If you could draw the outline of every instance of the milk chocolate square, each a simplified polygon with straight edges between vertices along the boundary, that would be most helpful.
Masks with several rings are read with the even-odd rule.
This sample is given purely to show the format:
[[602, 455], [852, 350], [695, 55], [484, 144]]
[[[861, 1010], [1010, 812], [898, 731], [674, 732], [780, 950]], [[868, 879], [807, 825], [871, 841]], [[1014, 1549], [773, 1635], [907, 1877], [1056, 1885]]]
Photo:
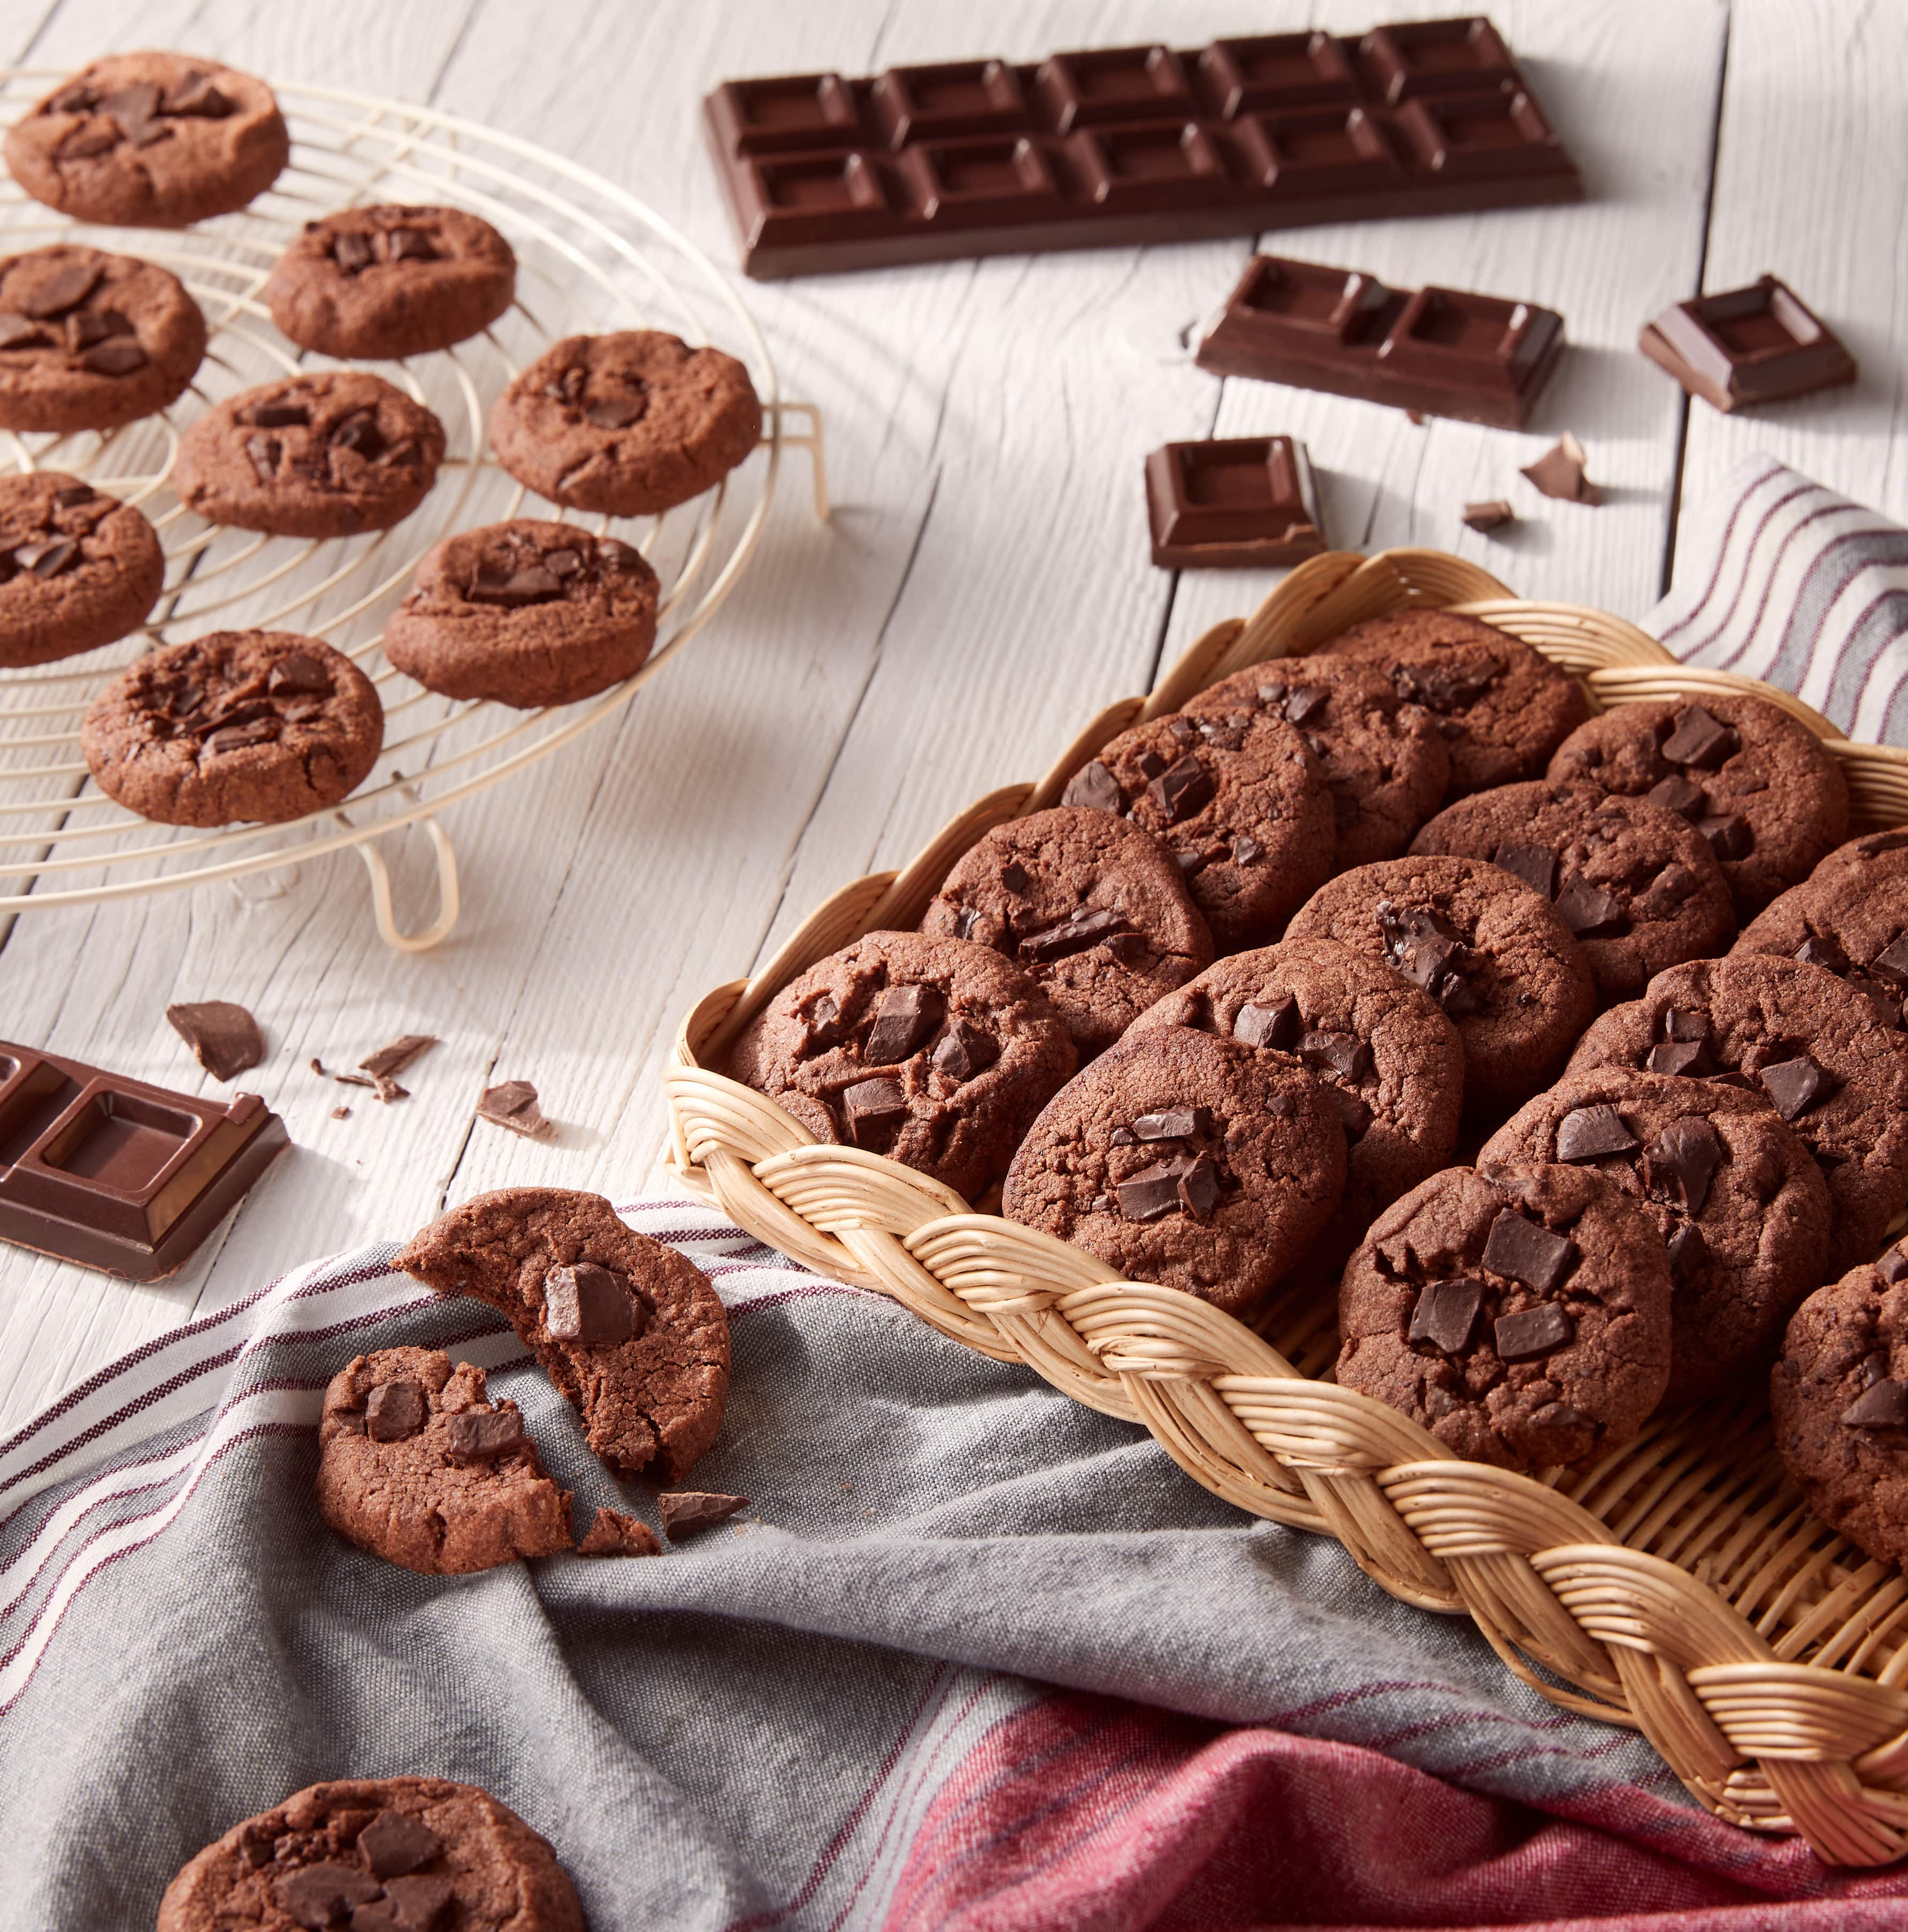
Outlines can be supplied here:
[[1327, 548], [1318, 508], [1314, 476], [1303, 443], [1279, 436], [1173, 443], [1152, 452], [1146, 460], [1146, 478], [1154, 564], [1165, 568], [1272, 566], [1293, 564]]

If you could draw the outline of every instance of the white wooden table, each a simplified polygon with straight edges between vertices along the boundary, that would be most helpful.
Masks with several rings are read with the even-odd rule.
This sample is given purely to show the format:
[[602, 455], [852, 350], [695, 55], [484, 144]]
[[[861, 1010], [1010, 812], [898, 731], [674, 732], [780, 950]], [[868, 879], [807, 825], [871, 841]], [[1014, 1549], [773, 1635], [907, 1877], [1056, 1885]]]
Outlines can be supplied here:
[[[1144, 452], [1167, 440], [1281, 430], [1304, 438], [1321, 472], [1329, 533], [1343, 548], [1430, 543], [1474, 556], [1520, 592], [1641, 614], [1675, 568], [1679, 506], [1756, 448], [1896, 515], [1908, 514], [1901, 229], [1908, 184], [1898, 96], [1908, 72], [1908, 8], [1825, 0], [1493, 0], [1492, 9], [1590, 185], [1581, 206], [1295, 231], [1274, 245], [1318, 261], [1539, 300], [1564, 312], [1571, 346], [1529, 435], [1508, 434], [1200, 372], [1185, 344], [1252, 251], [1247, 241], [969, 262], [748, 287], [790, 393], [823, 410], [837, 514], [821, 528], [785, 487], [750, 575], [704, 636], [615, 721], [525, 778], [452, 810], [466, 892], [463, 923], [439, 951], [400, 958], [377, 939], [351, 855], [312, 862], [277, 897], [219, 886], [18, 918], [0, 936], [0, 1034], [178, 1088], [202, 1079], [162, 1015], [172, 1000], [237, 999], [264, 1023], [270, 1058], [247, 1078], [284, 1115], [295, 1147], [179, 1277], [148, 1289], [0, 1248], [0, 1436], [117, 1354], [315, 1255], [411, 1232], [448, 1203], [505, 1183], [544, 1182], [633, 1196], [655, 1178], [665, 1124], [657, 1078], [678, 1017], [701, 992], [762, 960], [820, 897], [852, 875], [903, 861], [952, 811], [989, 788], [1042, 770], [1092, 710], [1138, 689], [1212, 621], [1250, 609], [1274, 580], [1248, 572], [1171, 575], [1149, 566], [1140, 482]], [[262, 74], [415, 98], [556, 147], [643, 196], [725, 264], [735, 250], [699, 132], [699, 98], [720, 78], [1065, 48], [1450, 14], [1445, 0], [13, 0], [0, 14], [4, 57], [55, 66], [142, 44], [204, 50]], [[1638, 326], [1674, 298], [1778, 271], [1841, 330], [1863, 366], [1859, 386], [1746, 422], [1694, 406], [1633, 350]], [[408, 1030], [443, 1036], [389, 1108], [312, 1076]], [[1610, 500], [1600, 511], [1545, 502], [1515, 474], [1566, 426], [1582, 437]], [[559, 1133], [529, 1143], [473, 1119], [484, 1085], [530, 1078]], [[1462, 502], [1506, 495], [1525, 519], [1504, 542], [1463, 530]], [[410, 834], [399, 891], [424, 889], [423, 841]]]

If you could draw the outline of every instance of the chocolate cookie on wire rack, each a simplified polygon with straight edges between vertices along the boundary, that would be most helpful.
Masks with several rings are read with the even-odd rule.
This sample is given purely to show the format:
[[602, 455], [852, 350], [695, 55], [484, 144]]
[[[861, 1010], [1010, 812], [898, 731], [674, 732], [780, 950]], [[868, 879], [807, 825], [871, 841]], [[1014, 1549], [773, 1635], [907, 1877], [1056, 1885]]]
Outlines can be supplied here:
[[0, 477], [0, 666], [17, 667], [47, 663], [115, 640], [142, 623], [163, 588], [165, 562], [157, 534], [140, 511], [64, 472], [39, 471]]

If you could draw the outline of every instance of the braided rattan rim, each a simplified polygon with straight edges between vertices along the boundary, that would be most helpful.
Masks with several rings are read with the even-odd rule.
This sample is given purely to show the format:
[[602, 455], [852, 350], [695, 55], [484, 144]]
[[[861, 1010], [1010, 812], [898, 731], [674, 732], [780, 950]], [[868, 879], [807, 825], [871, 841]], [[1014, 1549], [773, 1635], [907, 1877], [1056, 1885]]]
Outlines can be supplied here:
[[1128, 1280], [1078, 1248], [987, 1214], [909, 1168], [854, 1148], [825, 1144], [764, 1096], [715, 1072], [741, 1028], [792, 977], [866, 931], [914, 927], [954, 860], [993, 825], [1055, 802], [1074, 770], [1131, 723], [1176, 710], [1192, 693], [1248, 664], [1308, 650], [1357, 620], [1410, 607], [1460, 608], [1520, 636], [1583, 680], [1593, 703], [1743, 688], [1782, 704], [1828, 742], [1847, 772], [1859, 825], [1908, 823], [1908, 752], [1850, 743], [1799, 700], [1752, 679], [1683, 666], [1635, 626], [1595, 610], [1521, 601], [1478, 567], [1445, 553], [1323, 554], [1295, 569], [1253, 616], [1209, 631], [1146, 697], [1122, 700], [1096, 717], [1041, 782], [1006, 787], [970, 806], [901, 872], [868, 875], [836, 892], [754, 979], [714, 989], [684, 1018], [666, 1076], [675, 1174], [686, 1188], [765, 1242], [828, 1276], [886, 1293], [947, 1335], [999, 1360], [1023, 1362], [1075, 1400], [1146, 1428], [1196, 1481], [1249, 1513], [1335, 1537], [1387, 1592], [1427, 1610], [1469, 1614], [1509, 1670], [1563, 1708], [1639, 1729], [1703, 1804], [1739, 1826], [1802, 1834], [1826, 1861], [1858, 1866], [1892, 1862], [1908, 1846], [1908, 1580], [1841, 1543], [1809, 1516], [1772, 1461], [1766, 1412], [1752, 1403], [1663, 1419], [1598, 1468], [1544, 1481], [1448, 1457], [1442, 1444], [1404, 1414], [1330, 1381], [1331, 1311], [1274, 1310], [1259, 1323], [1286, 1347], [1186, 1294]]

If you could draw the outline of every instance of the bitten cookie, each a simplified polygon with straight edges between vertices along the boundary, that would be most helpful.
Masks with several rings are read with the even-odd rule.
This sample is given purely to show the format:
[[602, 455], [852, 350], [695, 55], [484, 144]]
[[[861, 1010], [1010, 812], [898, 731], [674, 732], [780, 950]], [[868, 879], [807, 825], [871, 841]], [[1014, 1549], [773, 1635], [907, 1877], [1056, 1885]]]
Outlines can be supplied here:
[[1644, 797], [1688, 819], [1709, 842], [1730, 886], [1737, 918], [1748, 920], [1779, 892], [1803, 880], [1820, 858], [1847, 836], [1848, 789], [1839, 764], [1808, 729], [1779, 706], [1751, 694], [1704, 693], [1699, 700], [1657, 700], [1619, 703], [1578, 728], [1552, 757], [1546, 776], [1552, 783], [1587, 782], [1612, 794]]
[[1366, 620], [1318, 647], [1318, 655], [1373, 664], [1389, 676], [1400, 698], [1424, 706], [1441, 719], [1450, 756], [1449, 797], [1538, 776], [1552, 752], [1589, 714], [1582, 686], [1525, 642], [1478, 620], [1443, 611], [1416, 610]]
[[921, 930], [928, 935], [973, 940], [1015, 959], [1045, 994], [1073, 1040], [1083, 1063], [1112, 1045], [1141, 1012], [1211, 963], [1214, 944], [1176, 863], [1161, 844], [1137, 827], [1106, 812], [1062, 806], [1032, 814], [990, 830], [955, 864], [922, 920]]
[[1418, 833], [1412, 853], [1454, 854], [1490, 860], [1546, 894], [1580, 944], [1604, 1000], [1634, 998], [1653, 975], [1684, 961], [1721, 952], [1736, 928], [1729, 886], [1709, 842], [1680, 815], [1642, 800], [1605, 794], [1589, 786], [1553, 785], [1542, 781], [1501, 787], [1448, 806]]
[[729, 1348], [727, 1316], [705, 1276], [675, 1250], [628, 1228], [601, 1196], [566, 1190], [520, 1186], [480, 1195], [429, 1225], [397, 1255], [394, 1264], [440, 1293], [468, 1293], [502, 1311], [562, 1394], [580, 1412], [591, 1449], [615, 1468], [631, 1474], [655, 1465], [666, 1481], [678, 1482], [720, 1432], [729, 1383]]
[[413, 513], [430, 492], [446, 449], [445, 431], [436, 415], [382, 379], [361, 371], [334, 370], [281, 380], [229, 397], [195, 422], [181, 440], [172, 478], [184, 506], [213, 523], [282, 536], [325, 539], [391, 527]]
[[654, 644], [659, 584], [655, 573], [633, 546], [566, 524], [520, 519], [454, 535], [433, 548], [418, 566], [412, 587], [387, 624], [382, 643], [389, 662], [430, 689], [462, 700], [490, 700], [523, 709], [568, 704], [610, 688], [641, 668]]
[[433, 1778], [334, 1780], [309, 1786], [266, 1812], [241, 1822], [196, 1855], [171, 1882], [160, 1905], [156, 1932], [281, 1932], [281, 1928], [348, 1925], [352, 1932], [470, 1932], [508, 1927], [510, 1932], [585, 1932], [580, 1901], [550, 1844], [508, 1808], [480, 1788]]
[[1789, 1322], [1780, 1359], [1770, 1374], [1769, 1395], [1778, 1450], [1813, 1511], [1831, 1527], [1879, 1562], [1908, 1564], [1908, 1251], [1898, 1244], [1874, 1264], [1862, 1264], [1808, 1298]]
[[326, 1391], [320, 1426], [317, 1498], [325, 1522], [358, 1546], [402, 1568], [427, 1574], [466, 1574], [572, 1548], [570, 1495], [547, 1477], [515, 1402], [491, 1401], [484, 1371], [467, 1363], [454, 1369], [444, 1352], [402, 1346], [357, 1358], [333, 1378]]
[[747, 458], [761, 437], [761, 409], [745, 364], [713, 347], [694, 349], [666, 332], [639, 331], [564, 338], [523, 370], [496, 400], [490, 420], [490, 442], [500, 463], [513, 477], [551, 502], [623, 517], [663, 512], [702, 494]]
[[445, 207], [379, 205], [342, 209], [307, 224], [282, 256], [262, 293], [276, 325], [288, 338], [306, 349], [341, 358], [395, 359], [445, 349], [480, 332], [508, 310], [514, 296], [516, 261], [510, 245], [491, 224], [463, 210]]
[[1610, 1065], [1715, 1079], [1764, 1095], [1823, 1166], [1835, 1214], [1821, 1273], [1835, 1274], [1875, 1252], [1893, 1215], [1908, 1202], [1908, 1037], [1883, 1024], [1865, 997], [1831, 974], [1792, 960], [1749, 956], [1691, 962], [1656, 976], [1641, 999], [1608, 1010], [1587, 1030], [1568, 1065], [1571, 1075]]
[[7, 134], [4, 151], [13, 178], [34, 198], [80, 220], [115, 226], [176, 228], [241, 208], [271, 185], [289, 158], [289, 136], [274, 94], [264, 82], [210, 59], [150, 50], [112, 56], [94, 62], [39, 100]]
[[1331, 796], [1336, 835], [1336, 864], [1341, 868], [1396, 856], [1404, 850], [1417, 828], [1439, 807], [1449, 780], [1450, 758], [1437, 718], [1421, 704], [1402, 699], [1389, 676], [1377, 666], [1316, 655], [1271, 660], [1234, 674], [1202, 692], [1185, 706], [1210, 742], [1244, 736], [1244, 722], [1256, 712], [1269, 712], [1296, 727], [1320, 761]]
[[1002, 1196], [1003, 1215], [1078, 1246], [1131, 1277], [1194, 1294], [1233, 1315], [1248, 1310], [1304, 1253], [1338, 1206], [1346, 1174], [1345, 1138], [1337, 1108], [1310, 1073], [1207, 1034], [1174, 1025], [1140, 1028], [1065, 1086], [1034, 1124], [1014, 1158]]
[[1631, 1440], [1663, 1396], [1670, 1368], [1671, 1284], [1669, 1264], [1655, 1227], [1640, 1207], [1601, 1175], [1562, 1166], [1514, 1164], [1485, 1172], [1456, 1166], [1431, 1178], [1384, 1212], [1346, 1268], [1340, 1288], [1338, 1382], [1401, 1409], [1463, 1457], [1526, 1472], [1592, 1461]]
[[1431, 996], [1454, 1023], [1463, 1050], [1465, 1096], [1488, 1107], [1523, 1098], [1544, 1084], [1559, 1067], [1596, 1009], [1594, 979], [1581, 949], [1545, 898], [1519, 878], [1484, 861], [1448, 856], [1390, 860], [1347, 872], [1326, 884], [1292, 918], [1286, 941], [1334, 940], [1392, 970]]
[[164, 409], [187, 388], [203, 358], [208, 337], [202, 313], [176, 277], [153, 263], [80, 246], [59, 244], [0, 260], [0, 428], [62, 434], [117, 427]]
[[1701, 1080], [1610, 1067], [1567, 1076], [1529, 1103], [1483, 1146], [1479, 1164], [1556, 1161], [1594, 1168], [1644, 1207], [1664, 1242], [1673, 1278], [1671, 1375], [1666, 1402], [1686, 1406], [1738, 1386], [1769, 1362], [1788, 1316], [1818, 1281], [1830, 1234], [1831, 1207], [1826, 1183], [1808, 1148], [1762, 1097]]
[[118, 639], [142, 622], [163, 588], [164, 558], [157, 533], [139, 511], [62, 472], [41, 471], [0, 477], [0, 665], [19, 667], [50, 662]]
[[1335, 848], [1334, 817], [1323, 766], [1292, 725], [1269, 712], [1259, 712], [1242, 726], [1214, 734], [1186, 715], [1161, 718], [1119, 735], [1071, 777], [1062, 803], [1122, 814], [1160, 840], [1173, 854], [1221, 953], [1276, 939], [1289, 915], [1328, 875]]

